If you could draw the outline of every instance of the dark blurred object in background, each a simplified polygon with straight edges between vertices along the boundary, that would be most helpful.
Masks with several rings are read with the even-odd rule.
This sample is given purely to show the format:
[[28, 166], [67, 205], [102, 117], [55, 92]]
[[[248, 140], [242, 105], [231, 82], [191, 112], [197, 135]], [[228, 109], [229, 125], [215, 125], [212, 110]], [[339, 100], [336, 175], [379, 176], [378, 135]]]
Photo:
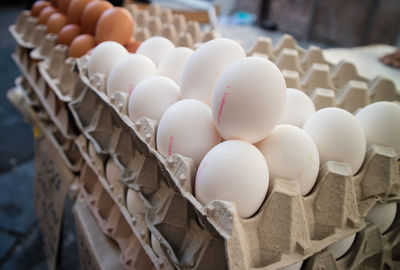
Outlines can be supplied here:
[[325, 42], [335, 46], [357, 46], [375, 43], [395, 44], [399, 35], [400, 25], [400, 0], [338, 0], [334, 1], [326, 0], [264, 0], [260, 9], [259, 16], [259, 22], [261, 23], [266, 20], [270, 22], [276, 22], [281, 30], [285, 31], [292, 34], [298, 38]]

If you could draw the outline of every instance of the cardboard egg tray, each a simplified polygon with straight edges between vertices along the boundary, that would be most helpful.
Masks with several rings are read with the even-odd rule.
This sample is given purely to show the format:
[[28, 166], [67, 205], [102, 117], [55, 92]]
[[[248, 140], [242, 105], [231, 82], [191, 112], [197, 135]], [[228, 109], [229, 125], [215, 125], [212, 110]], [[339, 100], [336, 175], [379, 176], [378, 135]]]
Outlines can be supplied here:
[[[94, 145], [98, 152], [110, 154], [123, 171], [122, 178], [127, 186], [141, 192], [147, 209], [146, 222], [153, 234], [158, 236], [162, 248], [177, 268], [200, 267], [211, 263], [198, 256], [198, 250], [203, 250], [202, 254], [207, 254], [207, 250], [212, 250], [211, 254], [226, 254], [226, 261], [213, 262], [220, 268], [228, 267], [232, 269], [257, 268], [273, 269], [291, 264], [304, 259], [321, 250], [330, 244], [362, 229], [365, 225], [363, 217], [378, 199], [385, 200], [399, 197], [400, 191], [399, 164], [393, 149], [376, 145], [369, 148], [361, 170], [354, 178], [348, 165], [333, 162], [329, 162], [321, 168], [316, 185], [311, 193], [305, 197], [299, 196], [297, 183], [279, 179], [272, 181], [266, 201], [255, 216], [246, 220], [240, 219], [232, 203], [217, 201], [203, 207], [192, 194], [195, 171], [192, 160], [176, 154], [165, 160], [155, 149], [155, 136], [157, 123], [150, 119], [141, 119], [133, 124], [126, 114], [126, 101], [122, 95], [109, 98], [105, 93], [105, 77], [98, 73], [90, 80], [86, 77], [85, 57], [77, 60], [81, 79], [86, 86], [77, 99], [69, 103], [70, 107], [78, 126], [82, 132]], [[195, 238], [210, 239], [204, 242]], [[214, 256], [206, 255], [209, 260]]]
[[174, 269], [166, 257], [158, 257], [154, 252], [150, 243], [150, 236], [149, 231], [144, 221], [144, 215], [133, 215], [127, 210], [125, 202], [126, 192], [125, 185], [121, 182], [119, 187], [123, 188], [116, 187], [116, 183], [111, 183], [104, 177], [104, 167], [108, 157], [95, 151], [87, 140], [81, 135], [75, 140], [86, 162], [81, 171], [80, 183], [82, 193], [103, 232], [114, 240], [118, 245], [121, 252], [120, 259], [125, 269], [149, 269], [153, 268], [160, 269]]
[[[39, 67], [42, 63], [32, 59], [28, 56], [30, 50], [17, 45], [17, 51], [11, 56], [21, 71], [23, 76], [28, 83], [38, 99], [47, 112], [50, 118], [61, 132], [66, 139], [74, 139], [77, 134], [77, 130], [72, 120], [71, 115], [64, 101], [60, 99], [60, 95], [57, 95], [52, 86], [52, 81], [48, 80], [39, 73]], [[60, 66], [67, 68], [68, 64], [66, 63]], [[74, 72], [68, 72], [69, 76], [73, 76]], [[76, 82], [76, 79], [72, 81]]]
[[[364, 269], [386, 269], [391, 270], [400, 269], [400, 214], [398, 211], [394, 222], [386, 233], [382, 235], [378, 227], [373, 224], [369, 224], [367, 227], [357, 234], [355, 240], [349, 250], [345, 255], [337, 260], [335, 260], [331, 252], [327, 250], [317, 253], [305, 262], [302, 269], [307, 270], [315, 270], [319, 269], [334, 270], [349, 269], [347, 270]], [[398, 202], [396, 207], [400, 207], [400, 203]]]
[[54, 142], [61, 156], [70, 170], [77, 173], [80, 169], [82, 164], [82, 159], [78, 149], [74, 143], [74, 141], [66, 138], [63, 134], [53, 122], [45, 109], [39, 105], [34, 101], [37, 97], [35, 92], [23, 76], [16, 79], [16, 86], [18, 94], [22, 96], [21, 103], [19, 104], [15, 104], [27, 119], [31, 123], [40, 127], [40, 129], [46, 131], [45, 133], [50, 141]]
[[[49, 35], [44, 38], [48, 45], [37, 47], [38, 55], [45, 55], [49, 50], [43, 48], [55, 48], [45, 61], [38, 64], [29, 57], [29, 49], [20, 45], [19, 61], [21, 70], [31, 75], [31, 83], [35, 85], [32, 78], [36, 78], [38, 85], [48, 85], [53, 96], [68, 104], [76, 124], [98, 154], [97, 161], [88, 163], [97, 174], [98, 181], [89, 181], [96, 187], [85, 195], [88, 199], [108, 193], [107, 203], [114, 201], [122, 214], [118, 219], [126, 221], [158, 269], [171, 266], [181, 269], [204, 268], [229, 269], [248, 269], [253, 268], [274, 269], [286, 266], [309, 257], [336, 241], [361, 230], [365, 227], [364, 215], [379, 200], [391, 200], [400, 196], [399, 164], [393, 149], [381, 146], [369, 147], [362, 169], [356, 176], [352, 177], [350, 168], [344, 164], [329, 162], [321, 168], [316, 185], [307, 197], [300, 197], [297, 184], [281, 179], [272, 180], [266, 201], [253, 218], [244, 220], [239, 217], [232, 203], [220, 201], [215, 201], [203, 207], [192, 194], [195, 171], [193, 160], [176, 154], [165, 160], [155, 149], [156, 121], [144, 118], [133, 124], [127, 116], [127, 96], [119, 93], [110, 98], [105, 94], [106, 77], [98, 73], [89, 80], [86, 74], [86, 57], [79, 59], [76, 64], [71, 60], [63, 65], [67, 50], [61, 46], [55, 46], [54, 36]], [[348, 94], [344, 100], [355, 99], [357, 104], [367, 104], [372, 101], [398, 99], [393, 83], [385, 79], [378, 78], [370, 82], [358, 75], [352, 65], [344, 62], [335, 66], [325, 61], [319, 49], [313, 47], [306, 51], [298, 46], [290, 36], [284, 36], [274, 51], [264, 39], [260, 39], [249, 55], [257, 55], [271, 58], [281, 68], [289, 87], [296, 87], [311, 95], [317, 108], [339, 105], [336, 101], [336, 90], [349, 84], [364, 89], [367, 84], [368, 103], [363, 102], [365, 95]], [[122, 180], [128, 187], [140, 192], [140, 198], [146, 207], [146, 214], [138, 224], [145, 230], [150, 230], [155, 242], [159, 242], [162, 256], [156, 256], [149, 243], [149, 236], [143, 240], [138, 229], [132, 229], [131, 216], [124, 207], [123, 196], [114, 194], [112, 190], [122, 190], [108, 187], [104, 176], [104, 155], [110, 155], [122, 171]], [[105, 229], [109, 221], [101, 214], [100, 204], [95, 204], [92, 211], [98, 211], [98, 220]], [[45, 99], [38, 94], [39, 100], [51, 105], [54, 98]], [[105, 210], [108, 216], [112, 217], [110, 208]], [[72, 73], [79, 71], [79, 77]], [[65, 76], [68, 85], [62, 81]]]
[[378, 76], [371, 80], [369, 80], [359, 75], [355, 66], [350, 62], [344, 60], [334, 65], [325, 60], [322, 50], [316, 46], [311, 46], [306, 50], [298, 46], [296, 41], [292, 36], [285, 34], [274, 48], [270, 39], [266, 37], [260, 37], [257, 41], [252, 49], [247, 54], [251, 55], [265, 57], [274, 62], [281, 70], [285, 78], [287, 87], [300, 89], [312, 98], [317, 110], [326, 107], [339, 107], [353, 113], [358, 109], [376, 101], [400, 101], [400, 96], [393, 82], [385, 77]]

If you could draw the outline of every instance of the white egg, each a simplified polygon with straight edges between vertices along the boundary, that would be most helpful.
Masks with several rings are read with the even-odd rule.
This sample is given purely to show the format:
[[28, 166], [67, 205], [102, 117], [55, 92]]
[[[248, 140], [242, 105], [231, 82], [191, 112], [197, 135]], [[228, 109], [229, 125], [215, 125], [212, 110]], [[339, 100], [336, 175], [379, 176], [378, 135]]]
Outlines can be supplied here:
[[280, 268], [280, 270], [300, 270], [303, 263], [303, 261], [301, 261], [299, 262], [286, 267]]
[[278, 123], [281, 124], [286, 124], [295, 125], [301, 129], [305, 121], [310, 115], [316, 111], [315, 107], [310, 97], [303, 92], [297, 89], [292, 88], [288, 88], [286, 95], [286, 101], [284, 111]]
[[146, 56], [134, 54], [130, 54], [122, 59], [117, 63], [112, 68], [108, 77], [106, 90], [109, 96], [118, 91], [130, 94], [139, 82], [148, 77], [156, 74], [157, 71], [155, 66], [151, 60]]
[[318, 150], [313, 140], [308, 134], [298, 127], [290, 125], [277, 125], [274, 129], [265, 139], [255, 145], [263, 154], [267, 162], [269, 170], [269, 178], [272, 179], [280, 178], [299, 182], [300, 194], [305, 195], [309, 193], [316, 181], [319, 169], [319, 159]]
[[181, 74], [185, 64], [194, 51], [190, 49], [183, 47], [177, 47], [168, 52], [161, 60], [158, 66], [158, 70], [159, 74], [168, 77], [173, 80], [178, 84], [180, 83]]
[[378, 102], [369, 105], [360, 110], [356, 115], [357, 118], [360, 122], [363, 128], [365, 133], [368, 146], [375, 144], [391, 147], [395, 150], [399, 159], [400, 155], [400, 106], [394, 103], [390, 102]]
[[303, 130], [311, 136], [317, 146], [320, 158], [320, 164], [323, 165], [328, 161], [335, 161], [349, 164], [352, 171], [353, 175], [357, 173], [363, 162], [366, 150], [366, 141], [364, 132], [358, 120], [351, 113], [339, 108], [325, 108], [316, 112], [309, 117], [304, 124]]
[[127, 208], [129, 212], [133, 215], [145, 215], [146, 210], [145, 206], [142, 201], [139, 197], [138, 192], [132, 189], [130, 189], [128, 188], [126, 200]]
[[174, 48], [175, 48], [174, 44], [169, 40], [167, 38], [159, 36], [156, 36], [149, 38], [143, 42], [141, 44], [138, 48], [135, 54], [144, 55], [150, 58], [154, 63], [157, 67], [162, 58], [170, 51]]
[[106, 176], [106, 180], [111, 184], [119, 183], [121, 182], [120, 177], [121, 179], [121, 171], [120, 169], [111, 158], [107, 161], [106, 166], [105, 174]]
[[379, 228], [382, 234], [386, 232], [390, 227], [394, 221], [397, 211], [397, 206], [396, 202], [392, 202], [390, 203], [378, 203], [376, 204], [368, 211], [366, 219], [370, 222], [376, 224]]
[[180, 82], [182, 97], [186, 99], [198, 99], [211, 106], [213, 92], [218, 79], [224, 70], [231, 64], [236, 61], [245, 57], [246, 55], [242, 47], [235, 41], [228, 39], [215, 39], [205, 43], [198, 47], [187, 61], [183, 69]]
[[196, 175], [195, 190], [195, 197], [204, 205], [214, 200], [223, 200], [235, 203], [239, 216], [243, 218], [249, 218], [259, 209], [266, 196], [269, 182], [268, 169], [267, 163], [259, 150], [251, 144], [244, 141], [235, 140], [231, 140], [220, 143], [209, 151], [202, 160]]
[[134, 122], [143, 117], [145, 117], [159, 121], [164, 112], [173, 104], [180, 100], [180, 95], [179, 86], [175, 82], [168, 78], [163, 76], [152, 76], [145, 79], [138, 84], [137, 85], [129, 98], [128, 111], [129, 118]]
[[335, 259], [339, 259], [341, 257], [349, 250], [353, 243], [355, 239], [356, 234], [353, 234], [338, 241], [328, 246], [326, 249], [330, 251], [333, 255]]
[[94, 48], [89, 59], [88, 66], [88, 71], [89, 79], [93, 74], [98, 73], [108, 75], [112, 67], [120, 60], [125, 57], [129, 54], [125, 47], [118, 43], [113, 41], [107, 41], [101, 43]]
[[239, 139], [254, 143], [259, 141], [266, 137], [272, 130], [279, 120], [283, 111], [286, 98], [286, 86], [284, 78], [282, 74], [275, 64], [266, 59], [258, 57], [249, 57], [238, 60], [227, 68], [220, 77], [215, 88], [212, 103], [212, 109], [213, 119], [218, 130], [222, 137], [227, 140], [232, 139]]
[[158, 257], [160, 257], [165, 256], [163, 251], [158, 240], [157, 240], [153, 234], [151, 236], [151, 245], [153, 249], [153, 250]]
[[210, 149], [220, 142], [220, 137], [213, 123], [211, 115], [211, 110], [206, 104], [197, 100], [188, 99], [179, 101], [168, 108], [162, 116], [157, 129], [157, 149], [165, 158], [173, 154], [180, 154], [192, 159], [197, 167], [204, 156]]

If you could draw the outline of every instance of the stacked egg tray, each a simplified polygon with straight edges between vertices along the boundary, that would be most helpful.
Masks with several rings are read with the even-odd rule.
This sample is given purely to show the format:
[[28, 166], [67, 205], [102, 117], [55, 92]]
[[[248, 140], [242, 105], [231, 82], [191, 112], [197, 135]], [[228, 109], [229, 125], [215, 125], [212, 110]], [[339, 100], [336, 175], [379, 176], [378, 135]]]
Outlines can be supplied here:
[[204, 268], [212, 265], [216, 268], [246, 269], [253, 268], [275, 269], [289, 265], [309, 257], [334, 242], [361, 230], [366, 226], [364, 216], [376, 202], [398, 200], [400, 193], [399, 165], [394, 149], [376, 145], [369, 148], [361, 170], [353, 177], [350, 169], [347, 165], [334, 162], [329, 162], [321, 168], [316, 186], [307, 197], [300, 197], [297, 184], [283, 179], [276, 179], [272, 181], [266, 201], [256, 215], [249, 219], [240, 219], [232, 203], [215, 201], [203, 207], [192, 194], [195, 170], [192, 160], [177, 154], [165, 159], [155, 149], [155, 138], [157, 123], [153, 120], [144, 118], [133, 124], [126, 114], [127, 101], [123, 95], [115, 95], [110, 99], [105, 93], [105, 77], [98, 73], [89, 80], [87, 76], [87, 60], [84, 56], [77, 61], [80, 78], [85, 86], [82, 90], [80, 96], [69, 104], [78, 126], [86, 138], [92, 142], [97, 152], [110, 155], [123, 172], [121, 179], [128, 187], [140, 192], [142, 200], [146, 207], [145, 221], [150, 231], [159, 241], [164, 254], [177, 269]]
[[[362, 168], [357, 175], [352, 176], [350, 168], [344, 164], [329, 162], [321, 168], [316, 185], [307, 197], [300, 196], [297, 183], [279, 179], [272, 181], [266, 201], [253, 218], [245, 219], [239, 217], [233, 204], [221, 201], [215, 201], [203, 207], [192, 194], [195, 168], [191, 159], [175, 154], [165, 160], [155, 149], [156, 120], [142, 119], [133, 124], [126, 114], [126, 97], [117, 95], [110, 99], [105, 93], [105, 77], [97, 73], [90, 81], [87, 77], [86, 57], [79, 59], [77, 63], [69, 59], [64, 62], [62, 50], [56, 47], [43, 64], [44, 68], [39, 70], [39, 77], [47, 78], [47, 84], [53, 77], [56, 82], [61, 77], [67, 77], [69, 86], [63, 90], [64, 84], [55, 82], [50, 90], [70, 96], [68, 103], [77, 125], [83, 135], [75, 140], [81, 152], [85, 149], [82, 141], [88, 139], [97, 156], [109, 155], [122, 171], [121, 179], [126, 186], [139, 192], [139, 196], [146, 207], [146, 213], [139, 223], [132, 221], [140, 215], [131, 215], [126, 209], [123, 195], [115, 195], [104, 178], [104, 165], [86, 156], [88, 163], [97, 176], [97, 182], [91, 181], [98, 188], [90, 189], [91, 184], [84, 185], [88, 198], [103, 188], [111, 197], [105, 205], [112, 208], [112, 201], [117, 205], [124, 220], [129, 226], [157, 268], [199, 269], [212, 268], [248, 269], [252, 268], [275, 269], [289, 265], [312, 256], [304, 265], [312, 269], [322, 266], [328, 269], [357, 269], [355, 264], [342, 263], [350, 253], [336, 262], [328, 259], [325, 254], [332, 257], [329, 251], [318, 253], [331, 243], [362, 230], [366, 225], [364, 218], [369, 209], [377, 202], [398, 201], [400, 196], [399, 164], [393, 149], [376, 145], [369, 148]], [[323, 83], [327, 77], [330, 82], [335, 81], [329, 70], [333, 66], [317, 57], [319, 49], [313, 47], [306, 51], [298, 47], [291, 36], [284, 36], [277, 47], [282, 56], [292, 49], [309, 60], [311, 67], [300, 81], [300, 72], [282, 68], [288, 85], [304, 90], [316, 86], [312, 96], [317, 108], [322, 108], [318, 102], [326, 99], [324, 93], [327, 88]], [[378, 78], [368, 83], [368, 102], [383, 100], [394, 100], [390, 96], [398, 97], [392, 83], [386, 79]], [[399, 245], [394, 241], [390, 242], [389, 233], [381, 237], [385, 252], [385, 267], [396, 265], [397, 257], [390, 248]], [[149, 243], [149, 236], [141, 237], [141, 230], [136, 228], [134, 224], [145, 226], [160, 245], [162, 254], [155, 254]], [[351, 254], [357, 252], [359, 265], [376, 260], [370, 253], [361, 251], [361, 246], [352, 248]], [[273, 57], [262, 50], [265, 39], [260, 39], [250, 54]], [[60, 69], [58, 74], [52, 73], [51, 62]], [[110, 222], [97, 210], [105, 225]], [[99, 209], [103, 203], [93, 203], [93, 209]], [[23, 66], [29, 71], [29, 57]], [[359, 75], [350, 78], [361, 80]], [[359, 235], [367, 232], [368, 226]], [[360, 96], [354, 94], [356, 102]], [[340, 105], [336, 102], [327, 106]], [[350, 74], [342, 71], [343, 76]], [[48, 34], [44, 40], [49, 40]]]
[[358, 109], [366, 106], [371, 103], [381, 101], [400, 101], [400, 97], [393, 82], [385, 77], [378, 76], [370, 80], [359, 75], [355, 66], [350, 62], [344, 60], [335, 65], [326, 61], [320, 48], [313, 46], [306, 50], [300, 47], [292, 36], [285, 34], [274, 48], [270, 39], [266, 37], [260, 37], [253, 47], [248, 53], [249, 56], [258, 56], [267, 58], [272, 61], [279, 67], [283, 74], [288, 88], [294, 88], [299, 89], [311, 97], [317, 110], [326, 107], [339, 107], [353, 113]]

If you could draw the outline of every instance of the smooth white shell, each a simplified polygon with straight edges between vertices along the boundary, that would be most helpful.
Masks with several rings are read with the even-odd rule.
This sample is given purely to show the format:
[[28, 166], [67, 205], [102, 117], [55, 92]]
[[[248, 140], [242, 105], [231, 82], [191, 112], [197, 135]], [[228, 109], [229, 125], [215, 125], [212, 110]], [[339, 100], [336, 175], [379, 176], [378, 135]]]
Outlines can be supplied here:
[[234, 140], [230, 140], [219, 144], [209, 151], [202, 161], [197, 172], [195, 186], [195, 197], [204, 205], [214, 200], [223, 200], [235, 203], [239, 216], [243, 218], [249, 218], [257, 211], [263, 202], [267, 192], [269, 182], [268, 169], [267, 163], [259, 150], [251, 144], [244, 141]]

